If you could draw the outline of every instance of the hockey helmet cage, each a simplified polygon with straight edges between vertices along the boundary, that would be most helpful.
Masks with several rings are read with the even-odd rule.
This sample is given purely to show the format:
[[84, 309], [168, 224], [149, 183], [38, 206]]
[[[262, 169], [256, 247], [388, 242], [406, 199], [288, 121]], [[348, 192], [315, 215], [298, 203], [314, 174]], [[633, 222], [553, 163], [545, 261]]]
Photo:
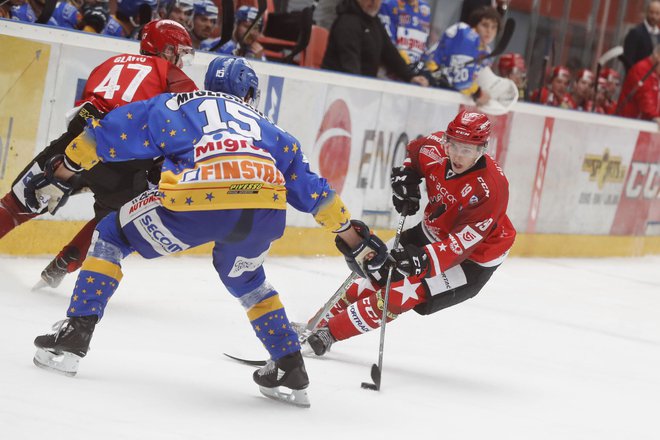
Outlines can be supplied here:
[[140, 52], [145, 55], [159, 55], [169, 51], [177, 57], [177, 64], [180, 59], [182, 64], [187, 65], [190, 60], [185, 60], [186, 57], [191, 58], [194, 54], [191, 37], [185, 27], [176, 21], [166, 19], [152, 21], [146, 24], [142, 31], [142, 38], [140, 44]]
[[204, 87], [207, 90], [229, 94], [236, 96], [242, 99], [250, 105], [257, 105], [259, 97], [258, 78], [256, 74], [248, 61], [240, 57], [230, 56], [216, 57], [209, 65], [207, 72], [205, 76]]
[[445, 134], [446, 138], [453, 139], [459, 142], [479, 146], [487, 147], [492, 125], [490, 121], [486, 115], [482, 113], [474, 112], [463, 110], [449, 123]]

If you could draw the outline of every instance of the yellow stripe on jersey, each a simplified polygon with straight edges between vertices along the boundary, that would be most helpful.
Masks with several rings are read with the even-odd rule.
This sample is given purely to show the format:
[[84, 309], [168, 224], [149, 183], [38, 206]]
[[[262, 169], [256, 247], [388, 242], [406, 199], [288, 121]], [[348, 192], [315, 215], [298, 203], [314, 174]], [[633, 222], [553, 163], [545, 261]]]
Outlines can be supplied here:
[[342, 228], [350, 219], [350, 213], [344, 204], [342, 200], [335, 192], [331, 196], [322, 202], [319, 209], [314, 216], [317, 223], [329, 231], [334, 232]]
[[251, 307], [247, 311], [247, 315], [250, 321], [253, 321], [266, 314], [284, 307], [279, 298], [279, 295], [274, 295], [274, 296], [267, 298]]
[[84, 131], [79, 135], [66, 147], [65, 154], [70, 161], [87, 170], [88, 170], [99, 163], [100, 159], [96, 151], [96, 142], [93, 136], [88, 135], [86, 131]]
[[159, 188], [163, 196], [162, 205], [166, 208], [173, 211], [198, 211], [240, 209], [286, 209], [286, 191], [284, 187], [266, 185], [260, 182], [252, 182], [236, 181], [234, 182], [224, 182], [202, 188], [182, 188], [178, 185], [161, 184]]
[[107, 276], [119, 281], [123, 278], [123, 274], [119, 265], [111, 262], [93, 257], [87, 257], [83, 263], [81, 270], [85, 270], [99, 273]]

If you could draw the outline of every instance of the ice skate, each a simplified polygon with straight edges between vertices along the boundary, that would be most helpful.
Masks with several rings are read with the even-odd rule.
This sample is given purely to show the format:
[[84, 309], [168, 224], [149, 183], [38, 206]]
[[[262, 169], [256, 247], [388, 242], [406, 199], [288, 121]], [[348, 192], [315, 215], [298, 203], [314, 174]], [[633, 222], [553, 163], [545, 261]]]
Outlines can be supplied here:
[[265, 366], [255, 371], [253, 375], [253, 379], [259, 386], [261, 393], [272, 399], [281, 401], [285, 403], [307, 408], [311, 406], [306, 389], [309, 385], [309, 381], [301, 353], [295, 352], [275, 361], [269, 360]]
[[59, 286], [65, 276], [69, 271], [69, 267], [73, 262], [74, 264], [80, 260], [80, 251], [74, 247], [68, 247], [55, 258], [49, 264], [41, 273], [41, 282], [40, 280], [34, 288], [37, 289], [42, 287], [49, 286], [54, 288]]
[[313, 351], [317, 356], [321, 356], [328, 352], [334, 342], [336, 342], [335, 338], [332, 335], [327, 327], [322, 327], [313, 332], [307, 339], [306, 343]]
[[98, 318], [94, 316], [68, 318], [53, 324], [52, 332], [36, 337], [34, 343], [38, 349], [33, 359], [34, 364], [39, 367], [69, 376], [75, 376], [80, 361], [87, 353], [92, 335]]

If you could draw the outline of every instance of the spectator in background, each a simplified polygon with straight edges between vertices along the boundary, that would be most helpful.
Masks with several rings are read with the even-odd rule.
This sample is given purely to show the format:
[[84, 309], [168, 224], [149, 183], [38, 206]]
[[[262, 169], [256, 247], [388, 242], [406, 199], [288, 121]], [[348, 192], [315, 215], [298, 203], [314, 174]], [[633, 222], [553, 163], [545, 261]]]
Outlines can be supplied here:
[[194, 2], [193, 10], [191, 35], [194, 49], [201, 49], [202, 42], [210, 38], [213, 30], [217, 23], [218, 17], [218, 7], [210, 0], [202, 0]]
[[0, 18], [9, 19], [11, 19], [11, 4], [8, 2], [1, 2], [0, 0]]
[[651, 0], [647, 6], [645, 20], [630, 30], [627, 34], [624, 40], [624, 52], [620, 59], [623, 63], [627, 71], [638, 62], [652, 54], [654, 46], [660, 43], [660, 28], [658, 27], [660, 23], [660, 0]]
[[526, 66], [524, 58], [519, 53], [508, 53], [500, 56], [497, 67], [500, 76], [512, 80], [518, 88], [520, 101], [525, 99], [527, 83], [526, 74]]
[[337, 17], [337, 7], [341, 4], [343, 0], [319, 0], [314, 11], [313, 17], [314, 21], [317, 25], [325, 28], [329, 30], [332, 26]]
[[427, 63], [428, 71], [441, 73], [440, 87], [445, 87], [453, 89], [473, 98], [477, 105], [484, 105], [491, 99], [487, 91], [481, 89], [477, 83], [476, 78], [479, 70], [488, 64], [487, 61], [467, 63], [490, 53], [489, 45], [494, 39], [499, 29], [501, 17], [496, 10], [490, 7], [483, 7], [473, 12], [468, 23], [459, 22], [448, 28], [443, 35], [432, 57]]
[[660, 116], [659, 99], [658, 95], [660, 92], [660, 45], [656, 45], [652, 54], [635, 64], [628, 72], [626, 76], [622, 87], [618, 105], [619, 113], [621, 116], [645, 120], [654, 121], [660, 126]]
[[57, 3], [48, 23], [47, 24], [69, 29], [80, 29], [83, 16], [77, 6], [68, 1], [61, 1]]
[[413, 75], [405, 62], [388, 36], [385, 29], [377, 16], [382, 0], [344, 0], [338, 9], [338, 15], [331, 28], [328, 40], [328, 44], [322, 64], [322, 68], [342, 72], [372, 77], [376, 77], [381, 62], [389, 72], [404, 80], [428, 87], [428, 82], [426, 78], [420, 75]]
[[460, 21], [461, 22], [467, 23], [469, 19], [471, 14], [476, 10], [482, 7], [491, 7], [495, 8], [502, 17], [503, 17], [507, 10], [510, 0], [464, 0], [461, 10]]
[[571, 97], [574, 103], [574, 108], [582, 111], [590, 109], [593, 104], [591, 101], [594, 85], [595, 76], [593, 72], [587, 69], [579, 69], [575, 78], [571, 90]]
[[427, 49], [427, 42], [430, 31], [431, 8], [426, 0], [383, 0], [378, 15], [392, 41], [395, 45], [405, 62], [409, 65], [414, 65], [421, 60]]
[[601, 78], [604, 82], [603, 89], [604, 101], [602, 104], [605, 114], [612, 115], [616, 113], [617, 101], [616, 97], [619, 85], [620, 85], [620, 74], [615, 70], [611, 68], [606, 68], [601, 70], [599, 81], [599, 89], [601, 86]]
[[141, 28], [157, 15], [157, 8], [158, 0], [117, 0], [117, 8], [115, 14], [109, 17], [105, 28], [103, 29], [102, 34], [111, 36], [138, 39]]
[[531, 101], [540, 104], [564, 108], [571, 109], [575, 109], [575, 104], [572, 98], [568, 92], [568, 88], [570, 83], [571, 77], [570, 71], [565, 66], [556, 66], [552, 71], [548, 87], [544, 86], [539, 90], [532, 93], [531, 97]]
[[[235, 26], [232, 35], [232, 39], [216, 50], [217, 53], [240, 56], [250, 59], [254, 59], [266, 61], [263, 51], [264, 50], [258, 40], [261, 35], [263, 21], [261, 20], [250, 29], [251, 26], [258, 14], [257, 8], [250, 6], [241, 6], [235, 13]], [[211, 51], [217, 44], [221, 38], [216, 38], [202, 43], [201, 50]]]
[[10, 10], [11, 19], [13, 20], [34, 23], [37, 18], [35, 13], [33, 9], [27, 1], [28, 0], [9, 0], [9, 4], [11, 5]]

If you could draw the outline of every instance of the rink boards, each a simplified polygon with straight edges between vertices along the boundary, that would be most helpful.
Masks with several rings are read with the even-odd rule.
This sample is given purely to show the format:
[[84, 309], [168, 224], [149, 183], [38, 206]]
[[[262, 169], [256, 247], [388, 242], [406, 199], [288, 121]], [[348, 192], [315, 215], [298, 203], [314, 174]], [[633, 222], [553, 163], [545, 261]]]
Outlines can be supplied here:
[[[509, 215], [519, 233], [513, 255], [582, 256], [660, 254], [660, 137], [655, 124], [518, 103], [512, 112], [503, 116], [491, 116], [495, 126], [489, 153], [502, 165], [510, 183]], [[459, 108], [470, 103], [457, 93], [269, 63], [253, 63], [261, 81], [260, 110], [299, 139], [312, 168], [326, 177], [339, 192], [355, 218], [363, 218], [387, 237], [398, 220], [390, 202], [389, 173], [392, 166], [401, 163], [406, 143], [417, 136], [444, 129]], [[0, 20], [0, 178], [0, 191], [7, 192], [15, 176], [38, 150], [65, 131], [64, 114], [72, 107], [91, 69], [117, 52], [138, 53], [138, 43]], [[56, 252], [92, 214], [91, 195], [76, 196], [54, 217], [47, 215], [40, 221], [28, 222], [0, 241], [0, 253], [37, 254]], [[325, 254], [334, 252], [332, 238], [319, 229], [311, 216], [289, 209], [288, 220], [289, 230], [271, 251], [278, 254]], [[200, 87], [211, 54], [197, 53], [194, 65], [184, 69]]]

